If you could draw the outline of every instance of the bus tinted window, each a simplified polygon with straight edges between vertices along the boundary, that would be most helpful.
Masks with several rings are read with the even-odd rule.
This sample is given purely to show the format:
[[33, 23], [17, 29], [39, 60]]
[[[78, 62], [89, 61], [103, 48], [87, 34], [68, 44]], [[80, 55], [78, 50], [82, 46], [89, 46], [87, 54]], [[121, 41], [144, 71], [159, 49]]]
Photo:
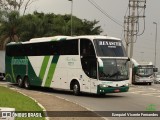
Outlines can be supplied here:
[[80, 39], [80, 50], [81, 60], [82, 68], [84, 72], [88, 77], [96, 79], [97, 77], [97, 61], [94, 48], [93, 43], [88, 39]]
[[22, 44], [20, 44], [8, 45], [6, 48], [6, 54], [9, 56], [35, 56], [52, 55], [78, 55], [78, 40], [65, 40], [61, 41], [57, 41], [43, 42], [36, 43]]
[[17, 44], [15, 45], [10, 45], [6, 47], [6, 53], [8, 56], [12, 56], [12, 55], [16, 56], [20, 56], [18, 55], [21, 54], [23, 49], [21, 44]]
[[60, 47], [59, 45], [60, 49], [60, 54], [63, 55], [78, 55], [78, 40], [70, 40], [66, 41], [60, 41], [59, 43]]
[[91, 41], [87, 39], [81, 39], [80, 42], [80, 50], [81, 56], [91, 56], [95, 57], [95, 51], [93, 45]]

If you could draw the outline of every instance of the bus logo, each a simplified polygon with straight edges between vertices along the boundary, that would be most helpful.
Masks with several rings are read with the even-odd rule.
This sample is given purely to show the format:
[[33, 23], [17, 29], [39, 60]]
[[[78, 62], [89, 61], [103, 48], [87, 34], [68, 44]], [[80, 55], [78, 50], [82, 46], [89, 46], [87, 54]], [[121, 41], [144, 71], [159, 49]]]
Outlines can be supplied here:
[[10, 64], [15, 65], [28, 65], [28, 60], [26, 59], [12, 59], [12, 63]]

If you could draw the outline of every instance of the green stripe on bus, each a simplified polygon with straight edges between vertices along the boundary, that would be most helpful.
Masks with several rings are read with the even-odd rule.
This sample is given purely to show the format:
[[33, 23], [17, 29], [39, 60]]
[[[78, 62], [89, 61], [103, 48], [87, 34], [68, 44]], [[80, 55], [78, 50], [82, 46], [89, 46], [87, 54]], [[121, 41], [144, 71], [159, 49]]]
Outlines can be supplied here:
[[61, 38], [60, 41], [65, 40], [67, 39], [65, 38]]
[[40, 70], [39, 77], [42, 81], [43, 80], [45, 73], [48, 63], [50, 56], [45, 56], [43, 60], [43, 62]]
[[[11, 64], [11, 69], [13, 80], [12, 82], [16, 83], [16, 80], [13, 67], [12, 62]], [[11, 59], [11, 63], [14, 58], [13, 56]]]
[[55, 55], [52, 60], [49, 70], [45, 83], [45, 87], [50, 87], [51, 82], [54, 74], [55, 70], [59, 57], [59, 55]]

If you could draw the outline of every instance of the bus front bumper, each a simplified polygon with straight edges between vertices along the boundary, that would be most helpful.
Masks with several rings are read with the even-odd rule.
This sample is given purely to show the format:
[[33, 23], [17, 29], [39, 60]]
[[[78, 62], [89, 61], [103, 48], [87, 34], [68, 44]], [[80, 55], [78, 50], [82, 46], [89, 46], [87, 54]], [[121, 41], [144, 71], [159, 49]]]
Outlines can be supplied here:
[[129, 86], [113, 87], [103, 87], [99, 85], [96, 87], [98, 87], [97, 90], [97, 94], [101, 94], [112, 93], [127, 92], [129, 90]]
[[135, 82], [138, 83], [152, 83], [153, 81], [153, 79], [149, 79], [146, 78], [142, 79], [136, 79]]

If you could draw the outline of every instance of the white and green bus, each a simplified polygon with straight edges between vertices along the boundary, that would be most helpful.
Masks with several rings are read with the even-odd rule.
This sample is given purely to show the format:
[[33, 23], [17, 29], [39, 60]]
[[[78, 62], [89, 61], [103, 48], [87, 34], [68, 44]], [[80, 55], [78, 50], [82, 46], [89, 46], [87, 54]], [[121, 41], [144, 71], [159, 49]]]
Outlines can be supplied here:
[[73, 37], [67, 36], [61, 36], [38, 38], [32, 39], [26, 42], [13, 43], [9, 43], [6, 47], [6, 80], [13, 83], [17, 83], [21, 87], [29, 88], [31, 86], [37, 86], [48, 87], [56, 89], [73, 90], [74, 95], [78, 95], [82, 92], [92, 93], [104, 95], [107, 93], [123, 92], [127, 92], [129, 89], [129, 66], [128, 68], [129, 61], [124, 48], [121, 40], [119, 39], [107, 36], [89, 35], [84, 36], [77, 36]]
[[139, 84], [139, 83], [143, 84], [147, 84], [151, 85], [153, 82], [155, 78], [155, 72], [157, 72], [153, 64], [151, 63], [153, 62], [149, 62], [141, 61], [143, 62], [138, 62], [134, 59], [132, 58], [130, 59], [132, 63], [132, 83], [135, 84]]

